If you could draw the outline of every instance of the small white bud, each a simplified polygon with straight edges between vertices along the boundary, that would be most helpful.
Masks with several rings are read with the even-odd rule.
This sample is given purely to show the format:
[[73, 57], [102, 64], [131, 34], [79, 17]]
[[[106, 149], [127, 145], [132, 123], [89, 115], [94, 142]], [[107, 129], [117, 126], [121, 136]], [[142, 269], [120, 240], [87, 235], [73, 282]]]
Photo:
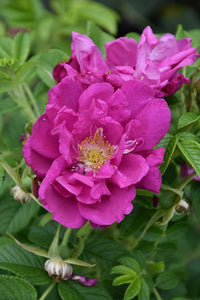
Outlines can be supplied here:
[[14, 186], [11, 190], [11, 194], [13, 195], [14, 199], [22, 203], [26, 203], [30, 201], [31, 200], [31, 196], [26, 192], [19, 186]]
[[189, 206], [188, 202], [187, 202], [183, 199], [182, 199], [176, 204], [175, 209], [175, 213], [177, 214], [181, 214], [185, 212], [186, 213], [188, 213]]
[[71, 266], [71, 265], [63, 261], [53, 260], [54, 259], [50, 259], [45, 262], [45, 270], [48, 272], [49, 276], [54, 278], [56, 280], [54, 281], [61, 282], [59, 281], [66, 279], [64, 278], [72, 276], [73, 270]]

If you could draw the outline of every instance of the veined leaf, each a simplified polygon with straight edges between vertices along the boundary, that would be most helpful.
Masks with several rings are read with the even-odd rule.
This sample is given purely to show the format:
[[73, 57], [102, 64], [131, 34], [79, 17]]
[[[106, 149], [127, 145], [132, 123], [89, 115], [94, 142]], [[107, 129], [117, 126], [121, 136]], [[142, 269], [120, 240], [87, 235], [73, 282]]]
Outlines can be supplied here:
[[177, 127], [179, 128], [177, 129], [180, 129], [187, 126], [192, 124], [199, 120], [200, 119], [200, 115], [197, 115], [191, 112], [186, 112], [188, 113], [185, 113], [179, 118]]
[[141, 278], [141, 287], [140, 291], [138, 295], [138, 300], [149, 300], [150, 298], [150, 292], [149, 287], [144, 278]]
[[13, 41], [13, 47], [12, 49], [13, 53], [13, 57], [19, 60], [19, 61], [23, 62], [27, 59], [30, 49], [30, 42], [29, 35], [26, 33], [20, 32], [16, 34]]
[[123, 300], [130, 300], [137, 296], [139, 294], [141, 287], [141, 280], [140, 278], [136, 278], [128, 287], [125, 292]]
[[9, 239], [10, 241], [3, 243], [0, 240], [0, 269], [6, 270], [11, 272], [27, 280], [36, 285], [47, 284], [51, 281], [48, 276], [49, 275], [45, 272], [44, 267], [45, 258], [37, 256], [25, 250], [17, 245], [18, 244], [13, 243], [11, 239]]
[[123, 276], [119, 276], [113, 280], [113, 286], [118, 286], [123, 284], [127, 284], [131, 283], [134, 279], [135, 277], [131, 275], [121, 275]]
[[157, 277], [156, 282], [156, 286], [161, 289], [166, 290], [174, 288], [178, 283], [178, 279], [175, 275], [174, 273], [170, 272], [165, 272], [163, 273], [162, 273]]
[[0, 283], [1, 281], [0, 288], [0, 300], [37, 300], [37, 293], [34, 287], [26, 281], [22, 279], [18, 278], [12, 276], [0, 275]]
[[133, 269], [127, 266], [123, 265], [117, 265], [119, 266], [114, 266], [111, 271], [111, 274], [122, 274], [136, 276], [137, 274]]
[[195, 170], [198, 176], [200, 177], [200, 158], [199, 160], [200, 154], [200, 144], [192, 140], [181, 140], [178, 142], [178, 146], [183, 155], [189, 163]]
[[131, 257], [123, 257], [119, 259], [120, 263], [127, 266], [132, 269], [137, 273], [139, 274], [141, 272], [141, 268], [139, 264], [136, 259], [135, 259]]
[[103, 300], [112, 300], [111, 296], [108, 293], [100, 284], [90, 287], [85, 286], [75, 282], [69, 281], [65, 282], [63, 282], [59, 284], [58, 291], [60, 296], [62, 300]]
[[165, 154], [163, 163], [160, 168], [160, 169], [162, 176], [165, 172], [169, 164], [175, 150], [178, 140], [179, 139], [175, 136], [176, 137], [172, 137], [167, 146]]

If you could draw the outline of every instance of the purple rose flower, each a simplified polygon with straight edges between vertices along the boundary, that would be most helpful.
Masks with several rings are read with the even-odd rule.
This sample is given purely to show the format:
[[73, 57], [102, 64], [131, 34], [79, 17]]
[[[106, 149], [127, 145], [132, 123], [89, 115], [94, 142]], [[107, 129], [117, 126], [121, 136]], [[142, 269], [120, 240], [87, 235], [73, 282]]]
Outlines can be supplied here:
[[[178, 40], [173, 35], [168, 33], [163, 35], [159, 40], [153, 33], [150, 27], [148, 25], [144, 30], [138, 43], [133, 39], [125, 37], [120, 38], [105, 45], [107, 52], [108, 64], [124, 78], [124, 72], [129, 80], [132, 77], [142, 80], [147, 83], [153, 88], [154, 94], [158, 97], [168, 96], [176, 92], [181, 87], [183, 83], [189, 83], [189, 80], [181, 74], [176, 73], [184, 66], [193, 64], [199, 55], [196, 50], [196, 48], [191, 48], [191, 39], [189, 38]], [[127, 66], [132, 68], [132, 72], [121, 70], [122, 66]]]
[[135, 188], [147, 189], [156, 192], [160, 192], [161, 182], [161, 176], [158, 166], [163, 162], [164, 148], [152, 149], [163, 138], [170, 126], [170, 111], [164, 99], [155, 99], [151, 88], [141, 81], [133, 80], [125, 82], [120, 89], [115, 90], [111, 84], [105, 82], [92, 84], [86, 89], [77, 81], [67, 77], [49, 91], [49, 102], [44, 113], [33, 126], [32, 133], [22, 150], [27, 164], [31, 166], [38, 177], [42, 180], [38, 192], [44, 207], [52, 213], [52, 217], [64, 226], [72, 228], [78, 228], [82, 226], [89, 220], [92, 226], [103, 228], [115, 222], [121, 222], [125, 214], [129, 214], [133, 207], [131, 202], [134, 198], [136, 193]]
[[163, 35], [160, 40], [154, 35], [149, 26], [144, 29], [138, 44], [133, 38], [122, 37], [105, 44], [107, 56], [107, 60], [105, 61], [100, 51], [90, 38], [85, 35], [79, 34], [74, 32], [72, 36], [72, 56], [68, 62], [61, 63], [54, 68], [53, 75], [55, 79], [59, 82], [66, 76], [74, 79], [86, 86], [92, 83], [103, 82], [108, 82], [116, 88], [121, 87], [124, 82], [133, 79], [140, 79], [152, 87], [155, 97], [162, 97], [171, 95], [177, 91], [181, 87], [183, 83], [189, 83], [190, 80], [177, 72], [184, 66], [189, 65], [194, 63], [198, 56], [196, 49], [191, 47], [191, 38], [185, 38], [177, 41], [173, 35], [168, 33]]

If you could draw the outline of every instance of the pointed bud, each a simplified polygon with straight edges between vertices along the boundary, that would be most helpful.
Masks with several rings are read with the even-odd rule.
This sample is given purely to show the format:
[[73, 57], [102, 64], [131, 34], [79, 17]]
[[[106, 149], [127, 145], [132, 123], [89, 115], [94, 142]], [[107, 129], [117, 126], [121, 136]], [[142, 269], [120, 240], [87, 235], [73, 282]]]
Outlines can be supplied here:
[[20, 186], [14, 186], [11, 190], [11, 194], [12, 194], [15, 200], [21, 202], [22, 204], [25, 203], [29, 202], [31, 199], [31, 195], [30, 197], [29, 193], [25, 192]]
[[63, 280], [67, 277], [69, 277], [72, 275], [73, 271], [71, 265], [63, 261], [53, 260], [54, 259], [50, 259], [46, 261], [45, 265], [45, 269], [48, 273], [50, 277], [51, 277], [57, 282], [59, 282]]

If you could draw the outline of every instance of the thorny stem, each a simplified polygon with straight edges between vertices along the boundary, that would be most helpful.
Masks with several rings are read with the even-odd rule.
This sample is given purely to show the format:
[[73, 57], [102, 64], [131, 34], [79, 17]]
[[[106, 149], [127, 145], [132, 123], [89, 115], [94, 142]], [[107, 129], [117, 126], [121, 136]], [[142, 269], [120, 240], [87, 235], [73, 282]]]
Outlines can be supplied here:
[[53, 282], [45, 291], [39, 299], [40, 300], [44, 300], [50, 292], [54, 287], [56, 284], [56, 282]]
[[162, 299], [158, 292], [156, 288], [153, 288], [153, 292], [156, 297], [157, 300], [162, 300]]

